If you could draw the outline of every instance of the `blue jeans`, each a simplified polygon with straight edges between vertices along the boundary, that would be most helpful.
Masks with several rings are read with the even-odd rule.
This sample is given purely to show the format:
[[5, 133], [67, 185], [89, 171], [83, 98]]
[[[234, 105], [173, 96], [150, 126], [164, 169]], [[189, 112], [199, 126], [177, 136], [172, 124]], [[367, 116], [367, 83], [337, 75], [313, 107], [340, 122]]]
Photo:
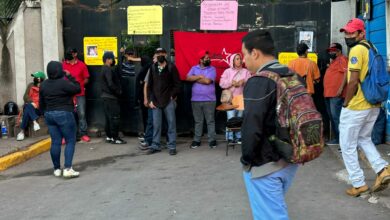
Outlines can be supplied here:
[[332, 98], [325, 98], [325, 101], [327, 112], [331, 121], [332, 129], [334, 133], [335, 134], [334, 139], [339, 140], [339, 129], [340, 115], [342, 107], [342, 105], [344, 101], [344, 99], [339, 97], [334, 97]]
[[60, 169], [60, 165], [61, 147], [62, 138], [64, 138], [66, 142], [66, 145], [64, 153], [65, 157], [65, 161], [64, 168], [72, 168], [72, 162], [75, 149], [76, 139], [76, 128], [77, 130], [76, 122], [74, 116], [72, 112], [62, 111], [48, 111], [44, 113], [46, 123], [48, 127], [52, 142], [51, 144], [51, 148], [50, 152], [52, 161], [55, 169]]
[[287, 205], [284, 197], [292, 183], [294, 177], [299, 166], [295, 164], [291, 164], [286, 167], [280, 170], [265, 176], [257, 178], [252, 178], [251, 172], [243, 172], [243, 176], [247, 191], [252, 212], [253, 218], [255, 220], [263, 220], [267, 219], [278, 220], [289, 220], [288, 214]]
[[148, 108], [148, 114], [146, 127], [145, 132], [144, 138], [146, 143], [149, 145], [147, 146], [151, 146], [153, 139], [153, 113], [152, 109]]
[[162, 126], [162, 113], [164, 112], [168, 125], [168, 130], [167, 134], [168, 138], [168, 142], [167, 147], [170, 149], [176, 149], [176, 121], [175, 110], [176, 104], [174, 100], [171, 100], [169, 104], [164, 108], [158, 108], [152, 109], [153, 115], [153, 141], [151, 147], [151, 148], [159, 150], [160, 149], [160, 145]]
[[365, 177], [359, 163], [358, 152], [358, 147], [363, 151], [373, 170], [377, 173], [389, 164], [389, 163], [382, 158], [372, 141], [371, 136], [374, 125], [379, 113], [379, 108], [373, 108], [366, 110], [351, 110], [343, 107], [340, 117], [340, 146], [344, 163], [349, 175], [349, 179], [354, 187], [360, 187], [365, 185]]
[[76, 106], [77, 111], [79, 126], [79, 135], [82, 136], [87, 135], [87, 128], [86, 113], [86, 100], [85, 96], [77, 96], [77, 108]]
[[[229, 118], [238, 117], [242, 117], [243, 115], [243, 111], [235, 110], [229, 110], [231, 111], [227, 111], [227, 120], [231, 119]], [[226, 139], [228, 140], [241, 139], [241, 132], [226, 132]]]
[[39, 110], [34, 108], [34, 106], [30, 103], [24, 105], [22, 121], [20, 127], [22, 130], [26, 129], [30, 121], [34, 121], [38, 119], [40, 114]]

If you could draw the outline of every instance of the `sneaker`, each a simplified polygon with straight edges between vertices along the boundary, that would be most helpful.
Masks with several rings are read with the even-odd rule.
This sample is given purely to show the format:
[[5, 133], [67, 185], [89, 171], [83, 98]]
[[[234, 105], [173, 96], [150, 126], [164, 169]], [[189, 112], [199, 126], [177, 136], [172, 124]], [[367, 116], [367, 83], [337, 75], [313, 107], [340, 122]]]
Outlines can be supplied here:
[[212, 141], [209, 143], [209, 147], [213, 149], [217, 147], [217, 142], [216, 141]]
[[357, 197], [361, 195], [365, 195], [369, 193], [369, 189], [367, 185], [365, 185], [357, 188], [353, 187], [347, 190], [346, 189], [346, 194], [350, 196]]
[[241, 138], [240, 138], [236, 140], [236, 143], [240, 145], [242, 144], [242, 142]]
[[383, 169], [383, 171], [377, 177], [374, 186], [372, 188], [372, 192], [377, 192], [381, 191], [385, 189], [389, 186], [390, 182], [390, 167], [388, 166]]
[[54, 175], [55, 177], [59, 177], [63, 174], [62, 173], [61, 169], [55, 169], [54, 171]]
[[149, 150], [145, 153], [148, 155], [154, 154], [162, 151], [160, 150], [158, 150], [153, 148], [149, 148]]
[[66, 144], [66, 142], [64, 138], [62, 138], [61, 144], [64, 145]]
[[116, 138], [118, 139], [114, 139], [111, 143], [112, 144], [124, 144], [128, 143], [120, 138]]
[[177, 153], [176, 149], [169, 149], [169, 155], [173, 155], [172, 156], [177, 154]]
[[22, 131], [18, 133], [17, 136], [16, 140], [19, 141], [23, 141], [25, 138], [24, 132]]
[[333, 140], [326, 142], [326, 145], [331, 146], [339, 145], [339, 141], [337, 139], [333, 139]]
[[144, 133], [140, 133], [138, 137], [138, 138], [140, 141], [144, 141], [145, 140], [144, 135]]
[[33, 130], [36, 131], [40, 130], [40, 126], [35, 120], [33, 123]]
[[85, 142], [90, 142], [90, 140], [91, 140], [89, 136], [85, 135], [84, 134], [81, 138], [82, 141]]
[[107, 137], [106, 137], [105, 141], [106, 143], [110, 143], [113, 142], [113, 138]]
[[193, 141], [190, 147], [190, 148], [195, 149], [199, 147], [200, 147], [201, 143], [202, 142]]
[[137, 147], [141, 150], [148, 150], [149, 148], [149, 144], [148, 144], [144, 141], [140, 141], [140, 145]]
[[67, 168], [69, 169], [64, 169], [63, 172], [63, 177], [66, 178], [73, 178], [78, 177], [80, 173], [76, 171], [71, 168]]

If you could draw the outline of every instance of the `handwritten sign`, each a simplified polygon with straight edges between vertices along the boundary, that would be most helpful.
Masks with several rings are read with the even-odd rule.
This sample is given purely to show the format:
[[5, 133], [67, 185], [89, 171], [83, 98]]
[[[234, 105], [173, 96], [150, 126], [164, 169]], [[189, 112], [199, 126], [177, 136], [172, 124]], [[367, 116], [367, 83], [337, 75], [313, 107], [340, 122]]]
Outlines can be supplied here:
[[128, 24], [128, 35], [162, 35], [163, 27], [163, 15], [161, 6], [130, 6], [127, 8]]
[[237, 30], [238, 5], [238, 1], [203, 1], [201, 4], [201, 9], [200, 30]]
[[109, 51], [113, 52], [116, 57], [117, 55], [117, 38], [115, 37], [84, 37], [83, 41], [84, 45], [84, 60], [87, 65], [103, 65], [103, 61], [102, 58], [104, 53]]
[[[293, 60], [298, 58], [299, 57], [297, 53], [293, 52], [280, 52], [278, 56], [279, 63], [284, 65], [288, 65], [289, 62]], [[316, 53], [308, 53], [308, 58], [316, 63], [317, 63], [318, 57]]]

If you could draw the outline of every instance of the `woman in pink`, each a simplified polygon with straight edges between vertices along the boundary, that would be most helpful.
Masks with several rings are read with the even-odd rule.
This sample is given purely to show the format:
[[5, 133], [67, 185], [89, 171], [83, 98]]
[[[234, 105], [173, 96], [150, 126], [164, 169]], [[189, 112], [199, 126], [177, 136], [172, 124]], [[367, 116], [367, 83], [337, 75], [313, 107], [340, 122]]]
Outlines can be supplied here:
[[[226, 69], [223, 73], [220, 80], [220, 84], [221, 88], [225, 89], [229, 89], [232, 93], [233, 97], [243, 94], [243, 89], [246, 82], [250, 78], [250, 73], [247, 69], [243, 68], [243, 63], [242, 59], [241, 54], [237, 53], [230, 56], [229, 62], [230, 68]], [[241, 143], [241, 132], [226, 132], [226, 139], [230, 142]], [[242, 117], [244, 111], [235, 110], [227, 111], [227, 118], [228, 120], [233, 117]]]

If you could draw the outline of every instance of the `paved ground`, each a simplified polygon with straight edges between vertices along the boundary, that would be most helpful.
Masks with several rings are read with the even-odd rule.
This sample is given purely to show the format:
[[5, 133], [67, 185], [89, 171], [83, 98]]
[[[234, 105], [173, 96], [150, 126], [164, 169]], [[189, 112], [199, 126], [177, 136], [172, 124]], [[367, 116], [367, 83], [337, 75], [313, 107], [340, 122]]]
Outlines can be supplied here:
[[[0, 173], [0, 207], [1, 219], [251, 219], [249, 206], [241, 175], [241, 170], [239, 162], [240, 149], [236, 149], [226, 158], [222, 142], [217, 149], [211, 150], [205, 147], [193, 150], [188, 148], [189, 139], [180, 139], [178, 145], [179, 154], [175, 156], [169, 156], [167, 151], [153, 155], [143, 155], [137, 150], [135, 138], [128, 138], [129, 144], [121, 146], [104, 144], [98, 139], [94, 139], [92, 144], [78, 144], [73, 166], [82, 172], [80, 178], [69, 180], [53, 177], [49, 153], [43, 154], [23, 164]], [[337, 179], [336, 173], [343, 169], [343, 163], [327, 148], [322, 157], [301, 167], [297, 174], [296, 180], [287, 196], [291, 219], [314, 219], [318, 220], [339, 219], [347, 220], [368, 219], [372, 220], [389, 219], [390, 211], [379, 204], [369, 204], [367, 199], [347, 197], [344, 193], [347, 185]]]
[[47, 135], [43, 136], [41, 136], [32, 138], [26, 137], [24, 141], [16, 141], [16, 139], [15, 137], [11, 137], [7, 139], [0, 139], [0, 157], [14, 152], [27, 147], [41, 140], [50, 137]]

